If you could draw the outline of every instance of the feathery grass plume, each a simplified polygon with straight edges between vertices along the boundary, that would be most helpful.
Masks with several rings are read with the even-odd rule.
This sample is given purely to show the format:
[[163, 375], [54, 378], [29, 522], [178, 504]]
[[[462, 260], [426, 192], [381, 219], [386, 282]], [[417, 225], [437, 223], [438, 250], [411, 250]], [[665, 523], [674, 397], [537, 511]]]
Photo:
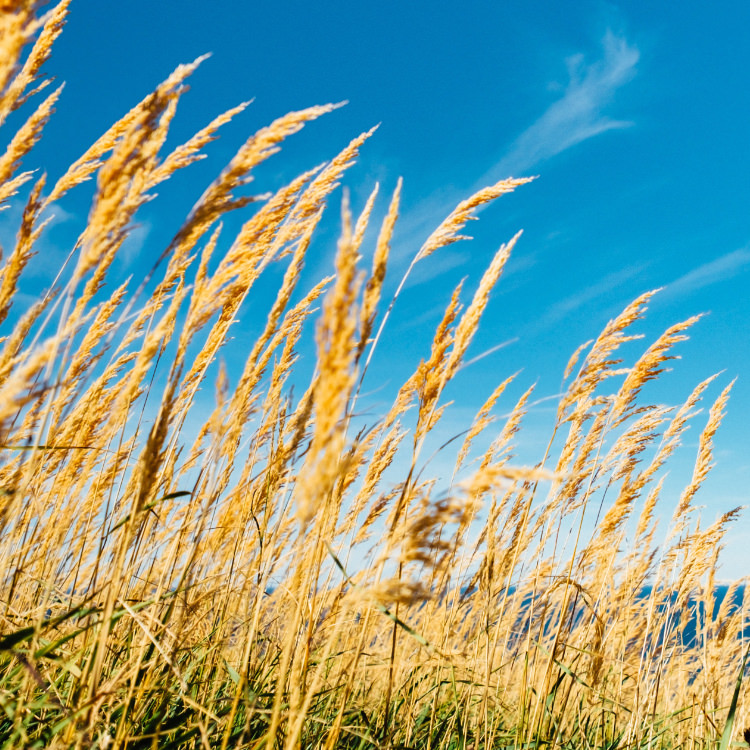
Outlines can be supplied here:
[[387, 508], [390, 500], [387, 494], [377, 496], [374, 491], [382, 479], [384, 473], [393, 462], [397, 452], [406, 434], [402, 426], [397, 421], [383, 437], [371, 457], [360, 489], [352, 502], [346, 522], [347, 526], [353, 526], [356, 519], [365, 507], [370, 503], [368, 514], [358, 527], [352, 541], [352, 546], [365, 541], [372, 533], [371, 527]]
[[732, 380], [722, 391], [709, 410], [709, 417], [706, 425], [700, 436], [698, 450], [691, 480], [680, 496], [679, 502], [675, 510], [673, 518], [674, 528], [670, 533], [670, 538], [678, 535], [687, 524], [687, 516], [694, 496], [705, 480], [713, 464], [713, 439], [724, 416], [730, 392], [736, 380]]
[[404, 565], [414, 562], [421, 563], [419, 575], [423, 575], [425, 566], [437, 568], [441, 567], [443, 558], [449, 554], [451, 547], [451, 540], [445, 538], [440, 532], [448, 524], [460, 524], [467, 516], [471, 514], [475, 493], [468, 492], [466, 498], [447, 497], [432, 502], [426, 495], [422, 498], [412, 517], [406, 524], [400, 548], [399, 562]]
[[[560, 402], [558, 409], [558, 421], [564, 421], [563, 417], [569, 418], [570, 407], [581, 402], [592, 394], [601, 380], [619, 373], [612, 367], [622, 361], [608, 359], [623, 343], [643, 337], [639, 335], [626, 335], [622, 333], [637, 320], [641, 318], [649, 300], [658, 290], [643, 293], [627, 306], [618, 317], [608, 323], [604, 330], [596, 340], [577, 373]], [[575, 363], [575, 355], [570, 361]]]
[[22, 160], [29, 152], [41, 137], [42, 131], [53, 111], [54, 106], [62, 91], [62, 85], [41, 103], [36, 110], [13, 136], [4, 153], [0, 158], [0, 208], [11, 197], [17, 194], [19, 188], [31, 178], [33, 172], [27, 171], [14, 176]]
[[477, 209], [504, 194], [514, 191], [516, 187], [529, 182], [534, 178], [508, 178], [500, 181], [494, 185], [484, 188], [460, 203], [428, 238], [420, 249], [415, 260], [420, 260], [427, 257], [439, 249], [460, 240], [469, 239], [469, 237], [459, 234], [468, 221], [478, 218], [473, 214]]
[[388, 210], [380, 229], [372, 262], [372, 269], [365, 288], [362, 305], [360, 326], [361, 334], [356, 358], [358, 361], [370, 339], [376, 316], [377, 306], [379, 302], [387, 266], [393, 232], [398, 218], [402, 181], [399, 179], [390, 202]]
[[75, 351], [71, 357], [67, 369], [62, 376], [62, 387], [54, 405], [51, 424], [56, 425], [60, 422], [63, 409], [70, 404], [81, 387], [81, 381], [105, 355], [108, 349], [104, 341], [118, 323], [113, 318], [116, 311], [122, 304], [129, 290], [129, 285], [126, 281], [113, 291], [110, 297], [92, 309], [82, 322], [86, 329]]
[[687, 429], [688, 421], [698, 413], [693, 410], [710, 384], [719, 375], [713, 375], [697, 385], [684, 403], [677, 411], [664, 432], [656, 454], [649, 465], [641, 474], [639, 481], [643, 484], [651, 479], [677, 448], [681, 435]]
[[[665, 478], [663, 475], [651, 489], [645, 501], [637, 524], [634, 538], [640, 541], [655, 531], [654, 510], [661, 494]], [[639, 550], [650, 549], [650, 545], [634, 545], [634, 551]]]
[[563, 374], [563, 380], [566, 380], [570, 376], [578, 361], [583, 350], [589, 347], [595, 340], [591, 339], [578, 346], [569, 359]]
[[[320, 218], [322, 207], [327, 196], [336, 185], [335, 180], [353, 161], [359, 147], [370, 134], [365, 133], [352, 141], [318, 176], [298, 199], [298, 193], [318, 169], [305, 173], [276, 195], [252, 220], [246, 222], [229, 251], [220, 264], [210, 284], [199, 297], [216, 301], [221, 285], [234, 283], [234, 288], [221, 293], [234, 295], [233, 303], [228, 306], [226, 298], [222, 306], [222, 316], [209, 338], [215, 342], [215, 349], [223, 343], [236, 310], [259, 273], [284, 245], [296, 241], [304, 254], [310, 235]], [[267, 143], [279, 141], [282, 136], [272, 130], [259, 139], [265, 159], [272, 153]], [[200, 364], [196, 362], [186, 379], [194, 378], [214, 355], [205, 353]], [[316, 108], [297, 114], [309, 119], [333, 108], [332, 104], [327, 108]], [[252, 249], [257, 262], [248, 264], [248, 248]], [[204, 307], [200, 314], [203, 320], [214, 313]], [[251, 276], [240, 270], [252, 267]], [[244, 291], [240, 291], [236, 284], [244, 285]], [[229, 281], [236, 275], [236, 282]], [[303, 126], [297, 122], [297, 129]]]
[[736, 508], [723, 514], [712, 524], [707, 529], [703, 530], [698, 526], [694, 532], [686, 535], [679, 545], [669, 550], [666, 555], [667, 565], [679, 556], [684, 556], [674, 588], [675, 600], [675, 609], [679, 611], [688, 608], [690, 601], [690, 596], [698, 589], [700, 582], [709, 572], [711, 563], [725, 533], [727, 524], [738, 516], [741, 508]]
[[318, 375], [314, 395], [314, 431], [309, 451], [295, 490], [297, 497], [297, 516], [302, 524], [306, 525], [332, 488], [337, 471], [337, 465], [344, 446], [343, 422], [350, 393], [354, 383], [353, 365], [356, 348], [355, 336], [358, 320], [354, 316], [356, 301], [361, 281], [357, 268], [357, 254], [352, 244], [351, 214], [346, 198], [342, 210], [343, 229], [336, 257], [336, 276], [334, 285], [325, 299], [322, 319], [316, 335], [318, 352]]
[[[8, 420], [16, 417], [20, 410], [40, 397], [40, 388], [35, 386], [36, 378], [49, 362], [54, 349], [54, 341], [49, 341], [22, 357], [17, 357], [12, 370], [0, 387], [0, 438], [8, 441]], [[24, 492], [28, 484], [28, 472], [24, 475], [14, 477], [13, 490], [0, 512], [0, 529], [5, 529], [7, 524], [22, 524], [18, 512], [24, 508]], [[29, 463], [27, 460], [22, 466], [24, 473]]]
[[25, 9], [16, 11], [16, 18], [8, 10], [3, 10], [5, 21], [10, 26], [16, 26], [13, 32], [6, 26], [1, 33], [0, 43], [8, 56], [6, 64], [12, 63], [15, 50], [17, 60], [21, 49], [16, 46], [20, 41], [23, 45], [34, 34], [40, 23], [44, 24], [41, 32], [22, 67], [8, 84], [7, 79], [7, 67], [0, 74], [0, 127], [4, 122], [9, 113], [21, 107], [35, 94], [47, 87], [50, 83], [49, 79], [41, 83], [29, 92], [25, 90], [36, 81], [40, 69], [49, 58], [54, 42], [62, 31], [68, 11], [70, 0], [64, 0], [51, 10], [41, 19], [33, 21], [23, 34], [11, 41], [10, 37], [14, 37], [17, 32], [17, 23], [27, 23], [31, 16], [24, 17], [25, 13], [33, 9], [33, 3], [23, 3], [18, 5], [27, 5]]
[[[44, 24], [40, 34], [21, 69], [13, 78], [0, 98], [0, 126], [3, 124], [9, 112], [18, 109], [35, 94], [44, 89], [51, 82], [48, 78], [30, 91], [25, 90], [37, 80], [38, 73], [51, 54], [52, 45], [63, 29], [71, 0], [63, 0], [32, 26], [29, 30], [31, 34], [35, 33], [35, 28], [40, 23]], [[5, 87], [0, 84], [0, 91]], [[3, 36], [3, 47], [5, 39]]]
[[[215, 452], [224, 460], [224, 476], [215, 483], [214, 492], [221, 493], [226, 489], [240, 444], [240, 438], [257, 400], [256, 390], [272, 358], [282, 341], [286, 341], [281, 356], [272, 371], [264, 408], [280, 416], [281, 390], [294, 358], [294, 348], [301, 333], [302, 324], [311, 313], [311, 306], [323, 293], [332, 279], [327, 278], [317, 285], [296, 305], [286, 314], [278, 327], [272, 310], [265, 330], [257, 340], [248, 358], [243, 372], [224, 410], [230, 420], [214, 432], [222, 439]], [[266, 418], [256, 432], [251, 451], [256, 453], [261, 446], [275, 431], [277, 423]], [[290, 287], [281, 289], [277, 301], [282, 306], [286, 305], [291, 289], [296, 282], [299, 269], [292, 263], [285, 278], [290, 282]], [[254, 465], [250, 461], [243, 470], [243, 478], [247, 478], [247, 472]], [[303, 255], [307, 244], [301, 246]]]
[[[320, 169], [316, 168], [308, 171], [296, 178], [288, 185], [281, 189], [266, 202], [252, 218], [245, 222], [234, 240], [230, 249], [221, 259], [218, 267], [210, 280], [200, 294], [197, 286], [194, 296], [194, 300], [203, 302], [202, 316], [209, 317], [221, 307], [217, 299], [221, 299], [224, 287], [231, 288], [232, 284], [242, 283], [248, 249], [254, 254], [262, 253], [267, 263], [279, 256], [278, 249], [281, 245], [278, 238], [293, 206], [300, 200], [302, 191]], [[302, 225], [302, 236], [310, 225], [309, 221]], [[314, 214], [311, 218], [317, 221], [318, 214]]]
[[[186, 321], [181, 331], [176, 359], [181, 361], [187, 348], [195, 334], [207, 323], [215, 308], [204, 309], [208, 306], [204, 293], [208, 280], [208, 265], [214, 254], [223, 226], [221, 221], [213, 231], [200, 254], [200, 261], [195, 273], [189, 308], [186, 317]], [[204, 304], [203, 308], [196, 307], [200, 303]]]
[[[287, 269], [281, 286], [269, 313], [265, 328], [256, 341], [247, 358], [245, 366], [227, 408], [230, 421], [222, 432], [223, 444], [219, 450], [219, 455], [228, 458], [230, 466], [239, 441], [240, 435], [250, 414], [254, 391], [283, 335], [279, 335], [279, 321], [296, 286], [304, 257], [316, 222], [309, 229], [308, 233], [299, 243], [294, 256]], [[306, 299], [304, 304], [305, 308], [314, 301]], [[291, 324], [291, 319], [287, 319], [285, 333]], [[317, 289], [318, 295], [323, 289]]]
[[0, 271], [0, 324], [6, 320], [18, 287], [18, 281], [23, 270], [34, 253], [33, 248], [41, 233], [43, 226], [39, 227], [35, 226], [40, 208], [40, 195], [45, 183], [45, 178], [41, 177], [34, 186], [27, 200], [24, 210], [21, 224], [19, 228], [14, 249]]
[[[249, 396], [264, 371], [276, 347], [284, 335], [280, 331], [288, 332], [292, 318], [288, 318], [280, 325], [284, 312], [297, 285], [311, 239], [320, 218], [320, 213], [311, 219], [305, 233], [300, 237], [285, 273], [280, 288], [268, 314], [265, 327], [253, 346], [235, 392], [235, 400], [229, 412], [239, 417], [244, 413], [243, 399], [246, 403]], [[314, 288], [295, 309], [294, 317], [298, 317], [300, 313], [310, 307], [322, 292], [330, 279], [326, 279]], [[273, 341], [275, 346], [269, 345]]]
[[[9, 0], [0, 7], [0, 43], [3, 53], [0, 59], [0, 125], [4, 123], [5, 119], [16, 103], [23, 89], [18, 90], [23, 77], [17, 74], [19, 62], [23, 49], [38, 28], [39, 23], [34, 14], [34, 4], [28, 0]], [[16, 80], [20, 80], [18, 84], [14, 84]]]
[[458, 234], [468, 221], [477, 218], [473, 212], [501, 195], [513, 191], [517, 186], [530, 182], [533, 178], [515, 179], [511, 178], [482, 189], [460, 203], [430, 236], [415, 255], [403, 276], [382, 319], [377, 332], [372, 341], [360, 378], [364, 378], [390, 315], [415, 265], [421, 260], [429, 256], [437, 250], [456, 241], [470, 238]]
[[593, 482], [598, 478], [599, 460], [609, 426], [611, 411], [609, 401], [595, 415], [588, 432], [581, 441], [579, 449], [566, 473], [567, 478], [562, 484], [558, 492], [558, 496], [563, 503], [560, 507], [565, 508], [564, 513], [582, 506], [592, 494]]
[[518, 373], [508, 377], [498, 385], [490, 396], [485, 402], [473, 420], [471, 428], [469, 429], [458, 453], [453, 472], [454, 477], [463, 464], [474, 440], [492, 421], [490, 414], [497, 401], [511, 382], [516, 378]]
[[481, 495], [489, 491], [500, 481], [513, 482], [536, 482], [541, 480], [552, 481], [559, 481], [563, 478], [553, 472], [539, 467], [517, 467], [494, 463], [482, 467], [469, 479], [461, 484], [469, 496]]
[[[307, 220], [319, 213], [324, 206], [327, 198], [339, 184], [339, 180], [344, 172], [353, 164], [359, 152], [359, 148], [370, 138], [377, 128], [376, 126], [355, 138], [317, 174], [290, 213], [277, 240], [280, 246], [293, 241], [299, 234], [301, 226], [305, 226]], [[332, 105], [336, 107], [341, 105]]]
[[44, 310], [45, 306], [44, 300], [38, 300], [28, 309], [22, 315], [17, 322], [12, 333], [2, 340], [3, 346], [0, 352], [0, 384], [2, 384], [8, 376], [12, 368], [21, 358], [21, 350], [32, 328]]
[[518, 232], [509, 243], [505, 244], [499, 249], [483, 276], [472, 301], [457, 324], [454, 337], [454, 344], [443, 371], [445, 380], [449, 380], [455, 373], [477, 329], [480, 319], [489, 299], [489, 295], [498, 280], [514, 246], [523, 232]]
[[[238, 308], [242, 298], [237, 289], [228, 288], [250, 259], [251, 267], [263, 255], [303, 186], [308, 182], [314, 172], [307, 172], [282, 189], [265, 204], [252, 219], [245, 223], [233, 244], [252, 249], [252, 253], [237, 253], [231, 263], [226, 255], [220, 262], [219, 267], [209, 280], [206, 273], [208, 262], [215, 249], [220, 230], [219, 225], [204, 248], [196, 275], [186, 321], [181, 331], [176, 358], [176, 362], [182, 362], [189, 343], [217, 312], [223, 311], [208, 336], [208, 342], [183, 378], [179, 391], [179, 403], [175, 411], [181, 414], [190, 402], [205, 373], [206, 369], [226, 339], [226, 334], [234, 316], [226, 314], [226, 309], [234, 296], [233, 310]], [[244, 271], [245, 283], [248, 284], [248, 274]]]
[[616, 441], [609, 454], [601, 462], [601, 472], [606, 473], [609, 464], [614, 464], [613, 470], [607, 484], [608, 489], [620, 479], [624, 480], [614, 501], [610, 507], [597, 521], [596, 532], [586, 549], [580, 553], [580, 566], [586, 566], [593, 557], [591, 564], [594, 570], [601, 570], [606, 559], [612, 559], [612, 550], [619, 550], [625, 534], [620, 532], [628, 519], [645, 483], [641, 476], [631, 477], [639, 456], [655, 439], [657, 427], [665, 421], [666, 409], [652, 411], [642, 416]]
[[506, 463], [511, 457], [512, 446], [511, 441], [520, 429], [521, 421], [526, 412], [527, 403], [533, 392], [535, 386], [532, 385], [523, 393], [514, 406], [502, 429], [483, 456], [479, 468], [483, 470], [492, 465], [500, 465]]
[[232, 192], [238, 187], [247, 184], [251, 171], [264, 161], [280, 150], [279, 144], [288, 137], [300, 131], [306, 123], [334, 110], [341, 105], [318, 106], [290, 113], [276, 120], [269, 126], [260, 130], [243, 144], [218, 177], [210, 184], [193, 208], [167, 250], [163, 255], [167, 255], [173, 247], [183, 243], [191, 248], [216, 220], [224, 213], [245, 207], [255, 199], [250, 196], [236, 197]]
[[379, 192], [379, 183], [375, 183], [374, 187], [369, 196], [362, 211], [357, 219], [355, 223], [352, 241], [352, 246], [357, 253], [362, 245], [365, 233], [369, 225], [369, 221]]
[[[648, 408], [644, 407], [644, 412], [632, 421], [630, 425], [618, 435], [607, 452], [600, 461], [599, 474], [603, 476], [611, 471], [610, 484], [624, 478], [629, 480], [638, 463], [643, 452], [655, 442], [658, 436], [657, 429], [667, 420], [667, 416], [673, 409], [666, 407], [660, 407]], [[617, 396], [613, 410], [617, 408]]]
[[216, 133], [218, 129], [229, 123], [234, 117], [244, 111], [250, 102], [243, 102], [219, 115], [206, 126], [191, 137], [188, 141], [174, 149], [163, 161], [161, 165], [152, 173], [148, 183], [147, 189], [151, 189], [168, 178], [175, 172], [196, 162], [206, 158], [206, 154], [200, 153], [203, 148], [218, 137]]
[[684, 332], [699, 320], [702, 316], [693, 316], [687, 320], [672, 326], [659, 337], [628, 373], [617, 395], [612, 415], [614, 428], [622, 423], [627, 417], [629, 407], [631, 407], [645, 383], [657, 377], [664, 371], [663, 366], [665, 362], [675, 359], [677, 355], [668, 355], [669, 350], [677, 343], [688, 339]]
[[49, 341], [34, 351], [29, 353], [25, 356], [16, 358], [15, 367], [5, 380], [0, 387], [0, 427], [12, 416], [16, 415], [20, 407], [33, 399], [38, 395], [32, 391], [35, 376], [47, 365], [54, 347], [54, 341]]
[[[49, 206], [75, 187], [90, 179], [92, 175], [100, 169], [104, 163], [102, 157], [115, 149], [125, 136], [143, 116], [144, 110], [149, 106], [154, 94], [151, 93], [135, 106], [119, 120], [110, 127], [79, 159], [75, 161], [57, 181], [45, 201], [45, 206]], [[184, 70], [185, 66], [180, 66], [179, 70]], [[167, 80], [161, 85], [167, 85]]]
[[[221, 435], [223, 443], [216, 446], [216, 455], [225, 455], [230, 467], [237, 450], [240, 434], [244, 428], [256, 400], [255, 391], [274, 353], [282, 341], [286, 339], [281, 359], [274, 368], [272, 375], [272, 385], [268, 388], [267, 404], [272, 395], [274, 378], [277, 382], [276, 388], [280, 388], [289, 372], [283, 369], [285, 364], [290, 364], [294, 356], [294, 350], [303, 323], [312, 312], [312, 305], [323, 293], [333, 278], [328, 276], [320, 282], [298, 303], [287, 313], [275, 332], [270, 317], [265, 331], [257, 341], [247, 359], [244, 371], [230, 401], [208, 419], [215, 424], [211, 431], [215, 435]], [[284, 450], [290, 457], [296, 450], [309, 415], [305, 416], [304, 397], [300, 403], [299, 414], [293, 415], [290, 423], [296, 425], [292, 432], [299, 432]], [[245, 465], [238, 487], [242, 486], [253, 466], [252, 462]], [[197, 448], [201, 441], [199, 435], [187, 464], [194, 462]], [[252, 450], [256, 450], [263, 432], [259, 430]], [[227, 426], [223, 423], [229, 415], [231, 421]]]
[[165, 139], [168, 125], [173, 115], [176, 102], [183, 90], [182, 83], [201, 63], [199, 59], [189, 65], [180, 65], [138, 108], [113, 146], [110, 158], [100, 166], [96, 195], [81, 242], [81, 253], [73, 275], [73, 282], [80, 280], [95, 266], [99, 266], [94, 278], [99, 278], [126, 235], [126, 228], [137, 210], [148, 200], [147, 190], [150, 174], [156, 169], [158, 153]]
[[[143, 343], [134, 360], [132, 368], [117, 386], [111, 408], [111, 420], [119, 429], [125, 425], [126, 417], [130, 410], [132, 405], [141, 392], [144, 380], [147, 374], [173, 334], [176, 315], [185, 294], [184, 289], [179, 289], [175, 295], [169, 307], [158, 323], [144, 338]], [[145, 457], [143, 461], [150, 461], [154, 457]]]

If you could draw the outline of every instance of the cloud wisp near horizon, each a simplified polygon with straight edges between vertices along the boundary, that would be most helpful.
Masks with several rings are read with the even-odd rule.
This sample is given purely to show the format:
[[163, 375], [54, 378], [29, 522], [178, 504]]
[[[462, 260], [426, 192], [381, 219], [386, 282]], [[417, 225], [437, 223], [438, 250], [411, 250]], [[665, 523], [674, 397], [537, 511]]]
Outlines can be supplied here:
[[669, 298], [697, 291], [703, 288], [728, 279], [745, 272], [750, 268], [750, 247], [745, 247], [728, 252], [689, 271], [667, 285], [662, 293], [662, 298]]

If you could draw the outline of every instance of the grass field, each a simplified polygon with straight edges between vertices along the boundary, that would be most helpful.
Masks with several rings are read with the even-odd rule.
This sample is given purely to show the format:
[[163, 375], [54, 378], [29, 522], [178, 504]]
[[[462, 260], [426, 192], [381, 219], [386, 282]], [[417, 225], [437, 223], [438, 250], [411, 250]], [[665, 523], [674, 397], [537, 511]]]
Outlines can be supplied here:
[[[444, 391], [457, 374], [517, 236], [501, 247], [472, 295], [458, 287], [415, 373], [390, 394], [393, 406], [364, 423], [357, 409], [369, 363], [382, 352], [399, 296], [381, 299], [401, 190], [372, 197], [355, 212], [335, 191], [371, 133], [357, 137], [329, 162], [258, 201], [244, 187], [253, 170], [307, 123], [331, 111], [331, 104], [287, 114], [250, 137], [200, 198], [154, 266], [117, 287], [111, 283], [113, 264], [139, 212], [159, 184], [200, 157], [202, 150], [243, 107], [221, 114], [183, 145], [165, 154], [165, 139], [186, 81], [199, 62], [182, 66], [109, 129], [52, 185], [29, 164], [58, 97], [39, 76], [69, 9], [65, 0], [39, 20], [29, 2], [5, 2], [0, 23], [0, 124], [18, 109], [25, 114], [0, 159], [0, 204], [23, 203], [14, 247], [6, 248], [0, 286], [0, 496], [0, 739], [3, 747], [116, 748], [597, 748], [721, 748], [742, 742], [748, 707], [745, 682], [747, 600], [741, 580], [716, 602], [715, 572], [724, 534], [739, 512], [731, 509], [710, 525], [700, 524], [693, 500], [713, 463], [712, 444], [732, 388], [726, 377], [700, 382], [686, 401], [675, 407], [647, 404], [640, 389], [663, 370], [696, 318], [676, 323], [632, 361], [621, 361], [619, 349], [634, 339], [652, 293], [640, 296], [571, 357], [553, 431], [530, 466], [514, 460], [514, 442], [532, 398], [532, 386], [513, 404], [503, 394], [513, 377], [499, 383], [459, 439], [443, 431]], [[19, 301], [19, 280], [42, 242], [48, 210], [71, 190], [91, 191], [91, 209], [57, 281], [30, 305]], [[259, 337], [243, 350], [244, 368], [228, 372], [221, 363], [238, 315], [272, 263], [285, 269]], [[309, 289], [298, 289], [302, 265], [322, 213], [342, 208], [334, 275]], [[457, 239], [476, 210], [526, 182], [509, 179], [488, 187], [457, 206], [415, 254], [410, 270]], [[665, 472], [686, 428], [695, 421], [701, 434], [693, 471], [679, 497], [661, 496]], [[455, 470], [450, 484], [424, 474], [428, 445], [438, 438]], [[303, 375], [294, 353], [313, 336], [317, 355], [313, 374]], [[221, 217], [238, 210], [244, 222], [234, 237], [226, 237]], [[382, 202], [388, 211], [364, 242], [371, 215]]]

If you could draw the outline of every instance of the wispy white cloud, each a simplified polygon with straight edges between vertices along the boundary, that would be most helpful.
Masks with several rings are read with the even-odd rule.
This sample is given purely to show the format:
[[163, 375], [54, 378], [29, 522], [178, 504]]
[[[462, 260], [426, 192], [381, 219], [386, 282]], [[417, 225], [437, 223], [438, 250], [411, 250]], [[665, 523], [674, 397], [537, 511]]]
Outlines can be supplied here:
[[142, 252], [146, 244], [152, 229], [151, 221], [145, 220], [131, 226], [119, 252], [116, 257], [119, 264], [123, 267], [127, 268], [134, 262]]
[[430, 263], [422, 263], [415, 266], [414, 272], [406, 284], [406, 288], [418, 286], [432, 281], [447, 273], [468, 263], [471, 259], [471, 254], [467, 251], [458, 249], [452, 252], [444, 252], [430, 259]]
[[472, 365], [473, 365], [489, 356], [506, 347], [519, 341], [519, 337], [513, 337], [513, 338], [506, 340], [495, 345], [466, 361], [459, 367], [459, 370], [463, 370]]
[[532, 327], [536, 329], [542, 329], [558, 323], [563, 320], [569, 315], [584, 306], [598, 300], [611, 298], [611, 292], [642, 273], [645, 266], [641, 265], [637, 266], [633, 265], [619, 269], [591, 285], [579, 290], [555, 303], [542, 315], [536, 320]]
[[[446, 187], [426, 198], [401, 219], [397, 232], [397, 242], [391, 254], [396, 275], [404, 270], [421, 244], [435, 227], [459, 202], [475, 191], [501, 178], [525, 173], [541, 162], [581, 142], [606, 131], [630, 126], [633, 122], [608, 118], [604, 111], [618, 89], [634, 77], [640, 54], [638, 49], [623, 37], [608, 31], [602, 39], [602, 51], [599, 59], [588, 62], [582, 53], [566, 59], [569, 80], [558, 99], [512, 143], [505, 156], [469, 188], [460, 191], [455, 187]], [[442, 274], [464, 264], [472, 257], [463, 246], [455, 245], [440, 252], [439, 258], [433, 255], [429, 264], [418, 266], [408, 286], [415, 286], [431, 281]], [[573, 308], [558, 311], [559, 316]], [[522, 268], [514, 263], [516, 272]], [[578, 304], [571, 300], [574, 308]]]
[[662, 296], [669, 296], [688, 293], [733, 277], [750, 269], [750, 250], [746, 247], [725, 254], [713, 260], [701, 265], [685, 274], [667, 286]]
[[[24, 271], [22, 278], [22, 284], [29, 280], [37, 288], [51, 282], [71, 249], [60, 241], [50, 242], [50, 229], [62, 225], [71, 224], [76, 219], [75, 215], [64, 208], [58, 203], [54, 203], [46, 207], [39, 220], [45, 223], [45, 231], [36, 245], [37, 258], [33, 258]], [[24, 206], [23, 200], [14, 201], [6, 210], [0, 212], [0, 247], [5, 255], [9, 255], [16, 246], [17, 234], [23, 220]]]
[[604, 111], [617, 90], [634, 77], [640, 52], [624, 38], [608, 31], [602, 41], [603, 57], [587, 65], [582, 53], [566, 59], [569, 81], [561, 98], [557, 100], [532, 124], [518, 136], [507, 153], [492, 171], [498, 175], [517, 175], [526, 172], [543, 161], [581, 142], [607, 131], [631, 126], [633, 122], [608, 118]]

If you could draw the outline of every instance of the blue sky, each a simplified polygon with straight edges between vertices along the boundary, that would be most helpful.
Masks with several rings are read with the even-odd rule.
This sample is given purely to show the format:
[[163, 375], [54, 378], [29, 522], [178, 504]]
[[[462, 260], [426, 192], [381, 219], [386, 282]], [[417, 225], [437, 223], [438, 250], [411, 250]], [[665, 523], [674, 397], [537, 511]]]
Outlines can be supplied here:
[[[699, 499], [706, 521], [747, 500], [750, 483], [750, 334], [750, 149], [748, 145], [750, 48], [746, 42], [750, 4], [669, 3], [443, 2], [217, 2], [130, 0], [126, 3], [74, 0], [70, 19], [47, 69], [67, 85], [35, 160], [54, 178], [112, 123], [182, 62], [213, 52], [193, 77], [174, 124], [173, 143], [181, 142], [221, 111], [245, 100], [255, 100], [208, 150], [209, 157], [160, 189], [160, 199], [145, 211], [126, 260], [134, 274], [160, 252], [197, 196], [248, 134], [291, 109], [348, 99], [349, 104], [310, 126], [258, 173], [256, 188], [265, 191], [332, 156], [357, 134], [381, 123], [347, 178], [355, 209], [361, 207], [375, 180], [382, 182], [382, 211], [400, 175], [404, 178], [402, 220], [394, 238], [391, 289], [424, 239], [457, 202], [481, 186], [506, 176], [539, 175], [539, 179], [494, 203], [470, 228], [475, 241], [446, 247], [419, 267], [389, 323], [388, 344], [371, 370], [371, 390], [394, 388], [428, 351], [432, 333], [457, 279], [466, 276], [469, 293], [499, 245], [524, 230], [468, 356], [475, 359], [449, 393], [457, 404], [445, 428], [461, 430], [499, 380], [522, 368], [506, 407], [535, 381], [539, 400], [557, 394], [567, 357], [640, 292], [665, 286], [640, 328], [648, 343], [672, 323], [698, 312], [711, 312], [695, 328], [672, 372], [644, 394], [656, 402], [679, 403], [699, 380], [724, 369], [709, 398], [739, 375], [724, 427], [716, 440], [717, 469]], [[88, 208], [84, 194], [60, 206], [57, 225], [50, 228], [49, 241], [60, 253]], [[729, 536], [724, 575], [746, 574], [750, 563], [750, 533], [746, 516]], [[307, 269], [310, 281], [330, 270], [338, 217], [337, 197]], [[521, 453], [546, 436], [555, 401], [548, 400], [531, 410]], [[686, 441], [685, 467], [697, 438], [699, 420]], [[9, 225], [10, 215], [0, 219], [0, 237]]]

